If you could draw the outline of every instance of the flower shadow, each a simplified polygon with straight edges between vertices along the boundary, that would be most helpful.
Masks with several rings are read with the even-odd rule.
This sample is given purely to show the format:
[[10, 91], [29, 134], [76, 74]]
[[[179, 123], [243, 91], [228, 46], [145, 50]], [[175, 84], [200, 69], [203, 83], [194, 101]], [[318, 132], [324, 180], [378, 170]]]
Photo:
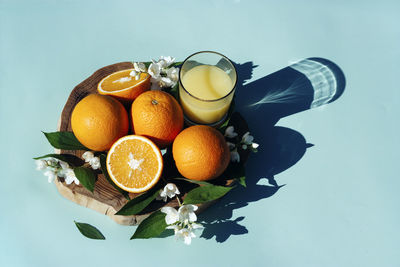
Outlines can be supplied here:
[[[302, 134], [290, 128], [274, 126], [282, 118], [309, 109], [333, 102], [343, 94], [346, 82], [343, 72], [334, 62], [321, 58], [308, 58], [250, 83], [245, 82], [251, 79], [253, 70], [256, 66], [251, 62], [240, 64], [235, 64], [238, 74], [238, 82], [235, 100], [235, 108], [246, 120], [256, 141], [260, 145], [258, 153], [251, 156], [246, 164], [246, 188], [239, 186], [235, 188], [227, 195], [214, 205], [209, 208], [206, 213], [199, 214], [199, 220], [205, 227], [201, 237], [207, 239], [215, 237], [217, 242], [225, 242], [232, 235], [241, 235], [250, 232], [243, 224], [245, 217], [239, 217], [232, 219], [235, 210], [246, 206], [250, 203], [271, 197], [279, 191], [284, 185], [279, 185], [275, 178], [277, 174], [281, 173], [293, 166], [303, 157], [307, 149], [315, 145], [308, 143]], [[266, 181], [269, 185], [261, 184]]]

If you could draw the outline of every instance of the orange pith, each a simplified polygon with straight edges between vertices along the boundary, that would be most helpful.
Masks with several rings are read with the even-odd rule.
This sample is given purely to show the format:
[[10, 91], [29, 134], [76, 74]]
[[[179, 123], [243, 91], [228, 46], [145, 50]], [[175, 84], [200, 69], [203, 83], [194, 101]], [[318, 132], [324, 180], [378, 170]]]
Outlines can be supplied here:
[[157, 146], [152, 141], [145, 137], [134, 135], [129, 135], [119, 139], [117, 142], [115, 142], [109, 151], [106, 163], [108, 172], [111, 178], [117, 186], [129, 192], [138, 193], [146, 191], [155, 185], [158, 181], [161, 175], [163, 167], [163, 162], [161, 153]]
[[124, 102], [131, 101], [133, 100], [142, 93], [150, 89], [150, 75], [147, 73], [141, 73], [140, 77], [137, 81], [134, 77], [130, 76], [130, 74], [133, 69], [128, 69], [116, 72], [115, 72], [107, 76], [100, 81], [97, 88], [99, 93], [105, 95], [111, 95]]

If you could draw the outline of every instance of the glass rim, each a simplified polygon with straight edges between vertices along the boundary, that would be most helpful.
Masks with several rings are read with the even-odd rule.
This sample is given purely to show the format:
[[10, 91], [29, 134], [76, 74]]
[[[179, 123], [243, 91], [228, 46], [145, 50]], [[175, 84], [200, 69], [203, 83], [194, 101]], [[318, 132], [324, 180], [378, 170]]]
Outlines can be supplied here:
[[[204, 51], [200, 51], [192, 54], [187, 57], [183, 62], [180, 68], [179, 69], [179, 83], [185, 92], [192, 97], [198, 100], [205, 102], [215, 102], [223, 99], [226, 98], [235, 90], [237, 83], [238, 80], [236, 67], [230, 59], [224, 55], [218, 52], [206, 50]], [[231, 90], [227, 94], [220, 98], [216, 99], [209, 100], [203, 99], [200, 98], [195, 96], [186, 90], [182, 82], [181, 75], [181, 71], [183, 66], [188, 59], [200, 53], [210, 53], [219, 55], [227, 60], [232, 66], [234, 71], [235, 71], [235, 75], [236, 77], [235, 82]]]

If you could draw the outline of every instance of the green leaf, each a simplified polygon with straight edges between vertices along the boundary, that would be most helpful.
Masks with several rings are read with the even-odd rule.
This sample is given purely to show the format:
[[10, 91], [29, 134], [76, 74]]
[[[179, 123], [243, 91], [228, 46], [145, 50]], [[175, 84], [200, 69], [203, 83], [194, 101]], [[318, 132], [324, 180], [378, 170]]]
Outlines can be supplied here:
[[179, 62], [176, 62], [170, 65], [169, 68], [172, 67], [180, 67], [180, 64], [181, 66], [183, 62], [181, 61], [177, 61]]
[[105, 238], [103, 234], [95, 227], [91, 225], [86, 223], [82, 223], [74, 221], [74, 222], [81, 234], [88, 238], [92, 239], [96, 239], [105, 240]]
[[49, 142], [54, 148], [66, 150], [89, 150], [79, 142], [76, 138], [72, 132], [53, 132], [49, 133], [43, 132]]
[[100, 160], [101, 170], [104, 176], [109, 183], [118, 191], [128, 200], [130, 200], [129, 193], [125, 191], [119, 187], [113, 182], [108, 173], [106, 166], [106, 155], [104, 154], [100, 154]]
[[181, 180], [196, 184], [201, 185], [211, 185], [213, 184], [203, 181], [192, 180], [190, 179], [184, 178], [178, 177], [180, 178], [175, 178], [173, 179], [180, 180]]
[[82, 160], [73, 155], [67, 154], [46, 154], [46, 155], [38, 157], [32, 158], [36, 160], [47, 158], [55, 158], [68, 163], [72, 166], [76, 166], [76, 162], [78, 162]]
[[159, 189], [152, 189], [134, 198], [125, 204], [116, 214], [117, 215], [135, 215], [142, 211], [145, 208], [156, 198], [159, 193]]
[[143, 62], [146, 68], [147, 70], [148, 68], [152, 62], [150, 61], [146, 62]]
[[93, 192], [95, 183], [96, 181], [96, 177], [91, 169], [84, 167], [78, 167], [73, 169], [75, 174], [75, 175], [82, 185], [90, 191]]
[[238, 183], [244, 187], [247, 187], [246, 182], [246, 178], [247, 177], [243, 176], [241, 177], [240, 177], [237, 179]]
[[184, 204], [198, 204], [214, 200], [220, 198], [230, 191], [233, 187], [228, 187], [211, 185], [207, 185], [205, 186], [201, 186], [194, 189], [188, 192], [184, 199]]
[[146, 239], [158, 236], [165, 230], [167, 225], [165, 221], [165, 218], [166, 214], [165, 214], [160, 211], [155, 211], [157, 212], [152, 213], [149, 217], [142, 221], [140, 225], [137, 228], [131, 239]]
[[178, 82], [176, 85], [169, 90], [169, 92], [179, 103], [179, 97], [178, 86], [179, 88]]

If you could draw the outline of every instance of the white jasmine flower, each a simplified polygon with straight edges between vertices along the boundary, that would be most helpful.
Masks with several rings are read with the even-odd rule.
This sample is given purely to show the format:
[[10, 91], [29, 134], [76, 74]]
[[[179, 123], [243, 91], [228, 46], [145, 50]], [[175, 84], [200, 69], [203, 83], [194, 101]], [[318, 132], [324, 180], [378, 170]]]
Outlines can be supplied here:
[[154, 63], [151, 63], [148, 69], [148, 73], [154, 78], [156, 78], [160, 77], [161, 69], [160, 65], [156, 63], [152, 62]]
[[240, 156], [236, 149], [230, 152], [231, 154], [231, 160], [232, 162], [236, 162], [239, 163], [240, 161]]
[[55, 180], [56, 176], [56, 173], [52, 170], [46, 170], [48, 171], [44, 172], [44, 174], [47, 178], [48, 176], [48, 182], [51, 183]]
[[100, 168], [101, 166], [100, 162], [100, 158], [98, 157], [92, 157], [94, 158], [90, 159], [89, 163], [92, 168], [93, 169], [95, 170]]
[[145, 64], [142, 62], [135, 62], [133, 63], [135, 71], [140, 73], [141, 72], [146, 72], [147, 70]]
[[202, 224], [195, 223], [197, 217], [194, 212], [199, 208], [197, 206], [189, 204], [190, 205], [181, 205], [177, 212], [176, 208], [168, 207], [163, 207], [160, 211], [166, 214], [165, 220], [168, 225], [165, 229], [173, 229], [175, 234], [176, 239], [180, 239], [184, 241], [185, 244], [190, 245], [192, 238], [196, 237], [192, 230], [203, 228]]
[[157, 62], [160, 66], [162, 68], [166, 68], [170, 66], [170, 65], [174, 63], [175, 60], [176, 59], [170, 56], [164, 57], [166, 56], [161, 56], [158, 62]]
[[171, 207], [163, 207], [160, 211], [166, 214], [165, 220], [167, 225], [173, 224], [179, 221], [179, 216], [178, 212], [175, 208]]
[[230, 142], [226, 142], [230, 150], [232, 150], [236, 148], [236, 145]]
[[243, 135], [242, 139], [242, 143], [246, 144], [247, 145], [251, 145], [254, 139], [254, 137], [249, 134], [251, 133], [247, 132]]
[[54, 167], [58, 162], [58, 160], [54, 158], [48, 158], [46, 161], [46, 162], [48, 166], [52, 166]]
[[170, 224], [172, 225], [168, 225], [166, 228], [166, 229], [170, 229], [174, 230], [175, 235], [181, 228], [179, 225], [175, 224]]
[[60, 178], [61, 177], [65, 178], [65, 176], [67, 172], [70, 168], [68, 163], [61, 161], [59, 163], [61, 167], [61, 170], [59, 167], [57, 170], [57, 174]]
[[257, 149], [259, 146], [259, 144], [253, 142], [251, 146], [253, 147], [251, 148]]
[[76, 185], [79, 185], [79, 181], [76, 177], [74, 172], [73, 169], [68, 169], [65, 173], [65, 180], [66, 184], [70, 185], [73, 181]]
[[192, 238], [194, 238], [196, 237], [194, 233], [190, 230], [186, 228], [185, 228], [178, 230], [175, 234], [176, 238], [180, 240], [183, 240], [186, 245], [190, 245], [191, 243]]
[[229, 138], [233, 138], [237, 136], [238, 134], [234, 131], [234, 127], [232, 126], [228, 126], [225, 131], [225, 134], [224, 135]]
[[199, 208], [195, 205], [189, 204], [185, 205], [183, 205], [179, 208], [178, 212], [179, 216], [179, 221], [182, 222], [186, 223], [189, 222], [195, 222], [197, 219], [197, 217], [195, 213], [194, 212]]
[[160, 191], [159, 196], [157, 196], [157, 200], [161, 200], [161, 199], [165, 202], [166, 202], [168, 198], [172, 198], [176, 195], [180, 194], [180, 193], [176, 185], [172, 183], [168, 183], [163, 189], [163, 190]]
[[204, 228], [203, 225], [202, 225], [198, 223], [192, 223], [189, 225], [189, 229], [193, 230], [200, 229]]
[[167, 70], [167, 77], [171, 79], [172, 81], [176, 83], [179, 79], [179, 69], [174, 67], [172, 67]]
[[40, 159], [35, 161], [36, 166], [36, 170], [44, 170], [47, 166], [47, 162], [44, 160]]
[[61, 161], [59, 163], [62, 169], [69, 169], [69, 164], [67, 162]]
[[94, 170], [99, 169], [101, 165], [100, 164], [100, 158], [94, 156], [93, 152], [89, 151], [86, 151], [82, 156], [82, 157], [85, 161], [85, 162], [89, 163], [89, 164]]
[[140, 76], [140, 72], [135, 71], [137, 70], [132, 70], [129, 75], [132, 77], [136, 77], [139, 73]]
[[151, 77], [150, 82], [151, 80], [151, 88], [149, 89], [154, 90], [161, 90], [160, 82], [161, 80], [161, 76], [157, 77], [158, 78]]
[[86, 162], [90, 161], [94, 156], [93, 152], [89, 151], [87, 151], [83, 153], [82, 157], [85, 161]]
[[166, 77], [162, 77], [160, 81], [160, 83], [159, 81], [161, 87], [173, 87], [176, 83], [171, 80], [170, 78]]

